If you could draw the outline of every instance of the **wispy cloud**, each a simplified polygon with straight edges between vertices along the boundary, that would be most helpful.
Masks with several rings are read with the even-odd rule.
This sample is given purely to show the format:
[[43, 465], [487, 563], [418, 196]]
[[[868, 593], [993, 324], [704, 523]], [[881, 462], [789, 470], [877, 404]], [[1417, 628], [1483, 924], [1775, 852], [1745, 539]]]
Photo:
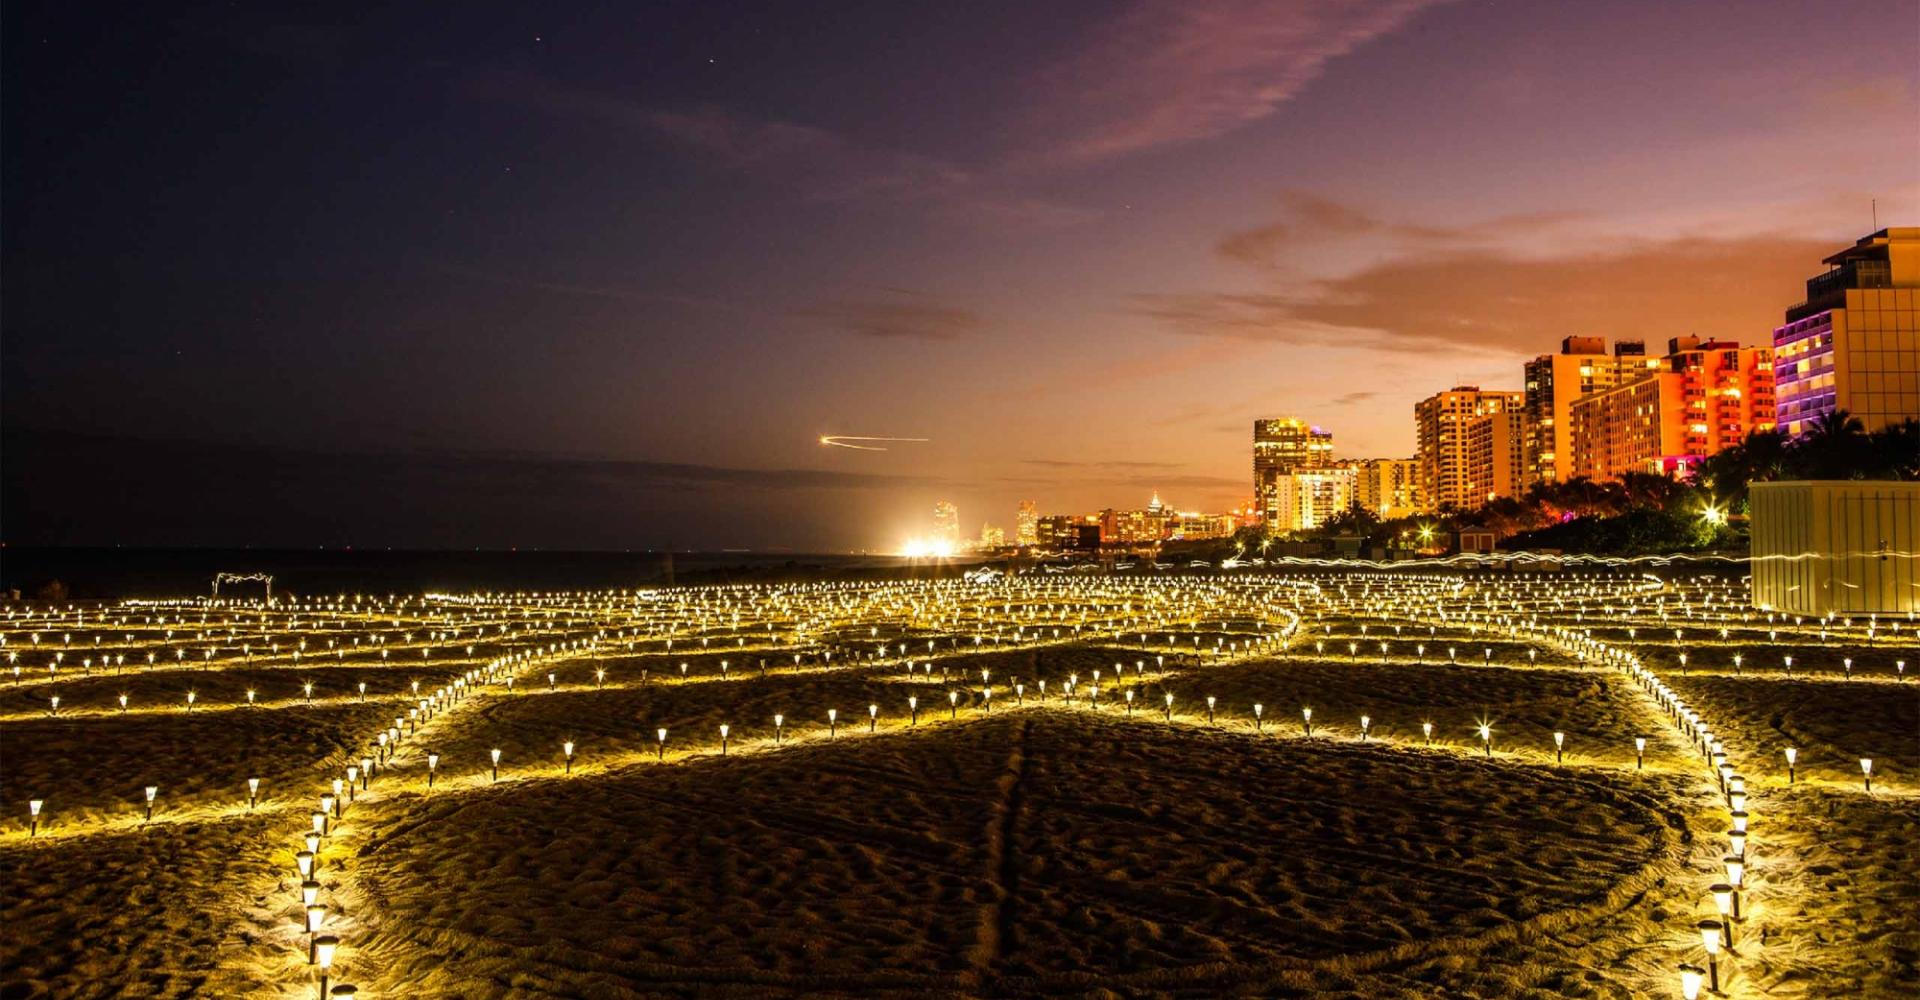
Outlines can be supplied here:
[[1568, 332], [1658, 338], [1691, 333], [1752, 343], [1765, 337], [1801, 280], [1831, 247], [1824, 241], [1776, 235], [1725, 239], [1708, 237], [1645, 241], [1612, 241], [1573, 255], [1535, 256], [1469, 243], [1411, 250], [1343, 276], [1289, 283], [1280, 291], [1145, 294], [1133, 297], [1134, 311], [1158, 320], [1171, 331], [1198, 336], [1307, 345], [1435, 349], [1442, 347], [1500, 353], [1537, 350], [1540, 344]]
[[1140, 0], [1096, 32], [1079, 51], [1039, 75], [1030, 91], [1042, 97], [1018, 129], [1032, 155], [1045, 162], [1074, 164], [1218, 136], [1269, 117], [1317, 78], [1329, 61], [1394, 30], [1439, 0], [1310, 0], [1281, 4], [1268, 0]]
[[1513, 213], [1460, 225], [1440, 225], [1410, 222], [1391, 222], [1351, 205], [1306, 192], [1288, 190], [1280, 195], [1281, 218], [1271, 223], [1227, 234], [1214, 245], [1219, 257], [1267, 269], [1284, 265], [1288, 252], [1298, 247], [1323, 252], [1328, 242], [1344, 239], [1365, 239], [1395, 249], [1431, 249], [1450, 246], [1492, 246], [1556, 232], [1587, 218], [1584, 213], [1569, 211]]
[[920, 206], [946, 220], [984, 228], [1057, 228], [1085, 223], [1100, 216], [1098, 209], [1019, 191], [994, 172], [971, 169], [942, 158], [858, 142], [841, 133], [810, 124], [771, 119], [720, 106], [660, 107], [610, 93], [561, 84], [545, 78], [518, 75], [487, 78], [474, 86], [485, 97], [527, 107], [554, 117], [589, 120], [659, 141], [714, 166], [791, 188], [808, 198], [826, 202], [863, 201]]
[[985, 326], [982, 319], [975, 311], [938, 302], [918, 292], [890, 289], [891, 294], [884, 298], [845, 299], [817, 302], [794, 309], [793, 315], [819, 322], [845, 333], [874, 339], [943, 341], [956, 339], [979, 331]]
[[1168, 462], [1128, 460], [1093, 460], [1024, 459], [1022, 464], [1058, 469], [1130, 470], [1135, 471], [1179, 468], [1179, 464]]

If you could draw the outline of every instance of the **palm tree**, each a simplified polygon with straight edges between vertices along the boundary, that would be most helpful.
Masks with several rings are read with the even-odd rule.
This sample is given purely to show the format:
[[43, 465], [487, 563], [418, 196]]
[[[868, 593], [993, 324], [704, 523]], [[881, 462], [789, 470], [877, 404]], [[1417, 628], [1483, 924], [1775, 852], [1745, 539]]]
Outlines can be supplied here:
[[1779, 479], [1789, 474], [1790, 456], [1785, 435], [1778, 431], [1757, 431], [1749, 434], [1743, 442], [1706, 457], [1695, 468], [1695, 481], [1707, 487], [1718, 501], [1726, 503], [1731, 511], [1745, 511], [1749, 483]]
[[1792, 456], [1797, 474], [1810, 479], [1862, 479], [1871, 473], [1872, 459], [1864, 424], [1846, 410], [1837, 409], [1816, 419], [1793, 447]]
[[1920, 479], [1920, 419], [1909, 418], [1886, 426], [1870, 433], [1868, 443], [1876, 474], [1895, 479]]

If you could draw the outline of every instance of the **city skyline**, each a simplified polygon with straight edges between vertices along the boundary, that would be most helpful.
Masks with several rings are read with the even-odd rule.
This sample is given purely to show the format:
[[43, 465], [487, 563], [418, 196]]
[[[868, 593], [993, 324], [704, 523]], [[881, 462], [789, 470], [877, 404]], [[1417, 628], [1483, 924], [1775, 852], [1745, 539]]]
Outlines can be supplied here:
[[[1832, 4], [1810, 34], [1797, 4], [1750, 4], [1737, 23], [1701, 6], [1409, 3], [1090, 5], [1069, 11], [881, 9], [836, 26], [781, 8], [483, 10], [452, 23], [426, 12], [363, 12], [337, 24], [265, 10], [92, 24], [80, 10], [28, 3], [7, 9], [4, 365], [7, 543], [862, 549], [892, 546], [942, 497], [1008, 525], [1017, 500], [1041, 495], [1048, 510], [1094, 509], [1158, 488], [1203, 511], [1244, 501], [1247, 420], [1294, 413], [1335, 430], [1345, 457], [1412, 456], [1414, 403], [1453, 384], [1517, 390], [1519, 366], [1569, 336], [1765, 344], [1819, 261], [1870, 230], [1920, 218], [1920, 85], [1907, 30], [1888, 30], [1881, 5]], [[837, 436], [926, 439], [875, 450], [822, 445]], [[124, 79], [88, 67], [139, 65], [137, 103]]]

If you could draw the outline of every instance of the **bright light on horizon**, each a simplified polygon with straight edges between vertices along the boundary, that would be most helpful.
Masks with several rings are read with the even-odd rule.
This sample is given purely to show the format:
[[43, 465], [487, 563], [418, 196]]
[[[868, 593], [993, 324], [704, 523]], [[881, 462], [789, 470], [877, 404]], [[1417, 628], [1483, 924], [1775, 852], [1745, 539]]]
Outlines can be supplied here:
[[941, 539], [919, 538], [910, 538], [903, 543], [898, 554], [910, 558], [949, 558], [955, 555], [955, 548], [952, 542]]

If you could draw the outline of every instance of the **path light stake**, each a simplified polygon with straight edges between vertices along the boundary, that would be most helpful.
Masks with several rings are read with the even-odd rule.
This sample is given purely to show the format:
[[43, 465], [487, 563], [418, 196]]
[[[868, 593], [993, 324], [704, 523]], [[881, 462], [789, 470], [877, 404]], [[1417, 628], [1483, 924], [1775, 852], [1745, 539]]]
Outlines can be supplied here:
[[958, 695], [957, 691], [949, 691], [950, 711], [950, 720], [957, 718], [957, 701]]
[[324, 920], [326, 909], [324, 905], [313, 903], [305, 907], [306, 930], [309, 935], [309, 965], [316, 964], [316, 954], [315, 939]]
[[1312, 715], [1312, 707], [1303, 707], [1302, 712], [1304, 735], [1310, 738], [1312, 735], [1311, 723]]
[[28, 802], [30, 815], [30, 838], [37, 836], [37, 830], [43, 806], [43, 799], [32, 799]]
[[1479, 734], [1483, 741], [1486, 757], [1491, 759], [1491, 735], [1490, 724], [1485, 723], [1481, 723], [1478, 728]]
[[1430, 746], [1432, 742], [1433, 724], [1431, 721], [1422, 721], [1422, 728], [1425, 745]]
[[257, 804], [258, 794], [260, 779], [256, 777], [247, 779], [248, 791], [248, 806], [249, 810], [254, 809]]
[[144, 790], [145, 800], [145, 822], [150, 822], [153, 814], [155, 799], [157, 795], [157, 786], [146, 786]]
[[1717, 961], [1722, 935], [1722, 927], [1718, 920], [1702, 920], [1697, 925], [1703, 945], [1707, 953], [1709, 965], [1709, 989], [1714, 992], [1719, 992], [1720, 988], [1718, 976]]
[[828, 711], [828, 715], [830, 730], [830, 740], [834, 739], [837, 733], [837, 709], [831, 707]]
[[1260, 703], [1255, 703], [1252, 707], [1253, 713], [1255, 720], [1257, 734], [1263, 732], [1262, 725], [1263, 727], [1263, 705]]
[[728, 752], [729, 742], [730, 724], [723, 723], [719, 725], [719, 732], [722, 742], [722, 757], [726, 756]]
[[869, 716], [870, 718], [869, 729], [870, 735], [876, 731], [877, 723], [877, 713], [878, 709], [877, 704], [869, 704]]
[[1212, 695], [1206, 696], [1207, 710], [1207, 715], [1209, 726], [1215, 723], [1214, 711], [1216, 702], [1216, 697]]
[[[575, 742], [572, 740], [563, 741], [563, 754], [565, 759], [564, 772], [570, 776], [575, 746]], [[723, 725], [723, 737], [725, 727]]]
[[1370, 734], [1370, 716], [1364, 714], [1360, 717], [1361, 735], [1361, 742], [1366, 742]]
[[428, 783], [430, 789], [434, 786], [438, 763], [441, 756], [436, 752], [430, 752], [427, 756], [429, 779]]
[[1798, 752], [1796, 747], [1788, 747], [1784, 750], [1784, 754], [1789, 770], [1789, 784], [1793, 784], [1796, 779], [1796, 765]]
[[1869, 758], [1860, 758], [1859, 763], [1863, 774], [1864, 788], [1866, 792], [1871, 793], [1872, 791], [1871, 777], [1873, 764], [1873, 760]]
[[326, 1000], [330, 973], [338, 943], [338, 938], [330, 935], [317, 937], [314, 943], [316, 961], [319, 967], [319, 994], [320, 1000]]
[[1553, 738], [1556, 748], [1556, 764], [1563, 763], [1563, 755], [1565, 736], [1564, 731], [1554, 731]]
[[303, 881], [312, 880], [316, 867], [316, 853], [310, 849], [296, 853], [296, 868]]
[[657, 760], [664, 761], [664, 747], [667, 737], [667, 728], [661, 727], [656, 730], [657, 742]]
[[1636, 761], [1636, 770], [1644, 770], [1644, 752], [1646, 745], [1646, 739], [1643, 735], [1635, 737]]
[[777, 746], [781, 744], [783, 735], [784, 714], [775, 714], [773, 718], [776, 732], [775, 741]]
[[494, 748], [490, 750], [491, 767], [491, 781], [497, 783], [498, 777], [498, 767], [502, 752], [499, 748]]
[[1730, 951], [1733, 947], [1733, 905], [1734, 891], [1731, 885], [1724, 883], [1715, 883], [1709, 887], [1721, 919], [1723, 931], [1723, 945]]
[[1744, 873], [1744, 860], [1737, 857], [1729, 856], [1723, 858], [1723, 865], [1727, 875], [1726, 882], [1731, 888], [1733, 892], [1731, 903], [1731, 911], [1735, 920], [1741, 919], [1739, 893], [1743, 887]]

